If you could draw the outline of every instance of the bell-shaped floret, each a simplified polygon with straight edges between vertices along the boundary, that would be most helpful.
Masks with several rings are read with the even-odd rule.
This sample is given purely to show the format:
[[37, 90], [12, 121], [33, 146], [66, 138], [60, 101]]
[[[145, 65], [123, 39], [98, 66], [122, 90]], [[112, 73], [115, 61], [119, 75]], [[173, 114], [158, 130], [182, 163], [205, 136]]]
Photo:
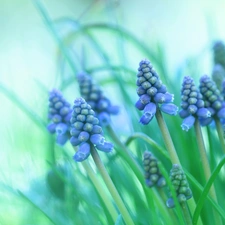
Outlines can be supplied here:
[[91, 134], [90, 141], [95, 145], [100, 145], [104, 144], [105, 140], [105, 138], [100, 134], [93, 134], [92, 136]]
[[100, 125], [105, 126], [109, 125], [110, 123], [110, 115], [106, 112], [103, 112], [99, 113], [98, 117], [100, 124]]
[[211, 113], [208, 109], [204, 108], [200, 108], [199, 110], [198, 108], [197, 115], [198, 117], [205, 118], [211, 117]]
[[74, 157], [73, 157], [75, 161], [80, 162], [85, 161], [83, 160], [87, 159], [90, 154], [90, 144], [86, 142], [85, 142], [83, 143], [82, 143], [79, 147], [78, 151], [75, 153]]
[[105, 141], [103, 144], [100, 144], [96, 145], [96, 148], [101, 151], [106, 152], [107, 152], [107, 153], [112, 151], [114, 146], [113, 145], [112, 143], [108, 142]]
[[151, 102], [152, 103], [149, 103], [145, 106], [144, 111], [144, 113], [140, 119], [140, 123], [142, 123], [144, 125], [148, 124], [153, 118], [156, 112], [156, 104]]
[[68, 130], [68, 125], [64, 123], [61, 123], [57, 124], [57, 125], [55, 129], [57, 135], [61, 135], [67, 132]]
[[177, 115], [178, 109], [178, 108], [175, 104], [171, 103], [165, 103], [160, 106], [160, 110], [165, 113], [171, 115]]
[[181, 125], [182, 130], [188, 131], [194, 124], [195, 120], [195, 117], [191, 115], [187, 117], [186, 117], [183, 121]]
[[68, 138], [68, 134], [66, 133], [62, 134], [60, 134], [56, 136], [56, 143], [62, 146], [67, 142]]

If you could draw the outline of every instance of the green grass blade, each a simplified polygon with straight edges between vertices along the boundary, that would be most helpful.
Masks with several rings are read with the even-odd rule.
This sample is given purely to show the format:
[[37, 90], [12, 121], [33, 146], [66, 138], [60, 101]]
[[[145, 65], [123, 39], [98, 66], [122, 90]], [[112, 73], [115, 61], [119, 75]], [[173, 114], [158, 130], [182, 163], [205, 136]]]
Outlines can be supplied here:
[[[113, 65], [110, 64], [106, 65], [98, 66], [96, 67], [86, 68], [86, 71], [91, 74], [96, 73], [103, 71], [109, 71], [116, 72], [123, 71], [123, 72], [131, 74], [131, 75], [136, 74], [136, 71], [133, 70], [129, 68], [122, 65]], [[71, 77], [64, 81], [61, 87], [61, 90], [64, 90], [70, 86], [74, 81], [74, 76]], [[100, 83], [103, 85], [106, 83], [112, 83], [117, 81], [112, 77], [108, 78], [110, 79], [104, 80]], [[134, 86], [135, 84], [128, 81], [127, 83], [126, 81], [126, 85]]]
[[61, 50], [68, 63], [70, 67], [73, 72], [73, 73], [77, 73], [77, 70], [80, 69], [79, 64], [75, 66], [75, 62], [72, 59], [69, 51], [64, 44], [61, 39], [56, 29], [49, 16], [47, 11], [44, 7], [42, 3], [38, 0], [33, 0], [33, 2], [36, 8], [42, 17], [47, 27], [58, 45], [60, 50]]
[[0, 91], [15, 105], [19, 108], [34, 122], [39, 126], [42, 128], [47, 126], [46, 122], [42, 120], [39, 116], [24, 103], [14, 92], [2, 84], [0, 84]]
[[165, 149], [160, 146], [153, 140], [147, 135], [143, 133], [137, 132], [135, 134], [134, 132], [131, 136], [130, 135], [127, 139], [125, 143], [126, 147], [128, 145], [134, 140], [138, 138], [142, 139], [143, 140], [149, 144], [153, 147], [157, 149], [165, 158], [169, 159], [169, 156]]
[[[207, 195], [208, 195], [210, 188], [212, 185], [218, 174], [225, 163], [225, 156], [223, 156], [219, 163], [212, 173], [211, 176], [206, 184], [202, 193], [197, 204], [197, 206], [193, 216], [193, 224], [197, 224], [198, 219], [202, 208]], [[223, 219], [225, 219], [225, 215], [223, 215]]]

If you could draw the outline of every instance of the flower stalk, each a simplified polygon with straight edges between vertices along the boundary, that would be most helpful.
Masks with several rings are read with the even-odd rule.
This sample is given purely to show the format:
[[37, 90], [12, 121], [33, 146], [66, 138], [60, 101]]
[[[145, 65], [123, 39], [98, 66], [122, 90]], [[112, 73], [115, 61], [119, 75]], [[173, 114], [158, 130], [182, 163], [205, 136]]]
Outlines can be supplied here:
[[[200, 154], [201, 158], [206, 181], [208, 181], [211, 175], [210, 165], [209, 164], [207, 156], [204, 142], [203, 138], [202, 133], [199, 122], [200, 121], [196, 120], [194, 125], [195, 129], [196, 136], [197, 140], [198, 147]], [[214, 185], [213, 184], [209, 192], [209, 193], [216, 203], [218, 203], [218, 202]], [[216, 222], [216, 224], [222, 224], [222, 222], [215, 210], [213, 210], [214, 218]]]
[[91, 145], [91, 154], [94, 161], [105, 183], [113, 198], [118, 208], [121, 213], [124, 220], [127, 225], [134, 225], [134, 223], [130, 215], [119, 194], [110, 177], [98, 154], [98, 153], [93, 145]]
[[107, 195], [101, 184], [98, 180], [95, 174], [92, 169], [88, 163], [89, 162], [84, 161], [83, 160], [82, 165], [87, 173], [92, 182], [96, 189], [98, 193], [102, 199], [110, 214], [114, 222], [116, 222], [118, 215], [117, 210], [116, 212], [115, 208], [110, 200]]
[[219, 139], [223, 153], [225, 154], [225, 143], [224, 136], [224, 132], [222, 128], [221, 124], [218, 118], [213, 119], [215, 120], [216, 128]]
[[170, 156], [170, 159], [173, 164], [177, 164], [181, 165], [177, 154], [171, 137], [169, 131], [162, 115], [159, 109], [157, 109], [156, 112], [156, 116], [157, 122], [161, 131], [165, 145], [167, 149]]

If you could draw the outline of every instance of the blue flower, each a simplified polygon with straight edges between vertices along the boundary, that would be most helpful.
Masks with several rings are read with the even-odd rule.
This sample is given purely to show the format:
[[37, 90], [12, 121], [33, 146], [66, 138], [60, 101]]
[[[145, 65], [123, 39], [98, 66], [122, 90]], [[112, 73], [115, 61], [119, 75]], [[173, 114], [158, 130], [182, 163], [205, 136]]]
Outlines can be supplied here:
[[153, 118], [156, 112], [156, 104], [154, 103], [149, 103], [145, 106], [144, 111], [144, 113], [140, 119], [140, 123], [144, 125], [148, 124]]
[[50, 121], [50, 122], [47, 127], [48, 131], [53, 134], [56, 133], [56, 142], [60, 145], [64, 145], [70, 137], [69, 130], [70, 125], [70, 121], [72, 110], [69, 103], [64, 99], [60, 91], [54, 89], [50, 92], [49, 97], [49, 112], [48, 117]]
[[208, 109], [204, 108], [200, 108], [197, 112], [197, 116], [201, 118], [205, 118], [204, 119], [211, 117], [211, 113]]
[[117, 106], [112, 105], [110, 100], [105, 96], [99, 85], [96, 84], [91, 77], [86, 73], [82, 72], [77, 75], [77, 77], [78, 81], [81, 95], [85, 100], [91, 107], [94, 110], [99, 121], [102, 126], [106, 126], [110, 124], [110, 117], [111, 115], [115, 115], [119, 113], [119, 107]]
[[109, 142], [106, 142], [105, 140], [105, 142], [101, 144], [97, 144], [96, 147], [98, 150], [105, 152], [111, 152], [113, 149], [113, 144]]
[[92, 136], [91, 134], [90, 141], [95, 145], [97, 145], [104, 144], [105, 140], [105, 138], [100, 134], [93, 134]]
[[98, 117], [99, 121], [102, 126], [107, 126], [110, 122], [110, 118], [109, 113], [105, 112], [100, 112], [102, 113], [99, 113]]
[[68, 130], [69, 126], [67, 124], [63, 123], [60, 123], [56, 125], [55, 130], [57, 135], [61, 135], [66, 133]]
[[[223, 97], [217, 87], [215, 83], [209, 76], [205, 75], [200, 78], [200, 86], [199, 84], [200, 91], [203, 97], [204, 103], [205, 101], [206, 108], [210, 111], [213, 118], [217, 117], [219, 119], [224, 119], [225, 117], [225, 106]], [[207, 124], [209, 123], [207, 122], [211, 120], [206, 120], [208, 121], [202, 120], [202, 124]]]
[[87, 159], [90, 154], [90, 144], [85, 142], [83, 143], [79, 146], [78, 150], [75, 154], [73, 158], [74, 158], [75, 161], [80, 162], [85, 161], [83, 160]]
[[[184, 202], [191, 198], [192, 196], [192, 192], [190, 188], [189, 187], [188, 180], [187, 182], [186, 176], [183, 171], [181, 167], [177, 164], [173, 164], [172, 168], [170, 172], [170, 178], [171, 182], [173, 185], [176, 192], [176, 195], [179, 203]], [[175, 206], [172, 196], [170, 196], [166, 203], [167, 207], [172, 208]]]
[[167, 92], [165, 94], [163, 93], [159, 93], [155, 94], [154, 99], [155, 102], [160, 103], [168, 103], [173, 102], [174, 98], [174, 95]]
[[[204, 107], [205, 106], [202, 95], [201, 94], [195, 85], [193, 80], [190, 76], [185, 76], [183, 80], [181, 92], [181, 101], [182, 99], [181, 105], [181, 109], [179, 113], [180, 117], [184, 120], [183, 121], [181, 126], [183, 130], [188, 131], [194, 124], [196, 119], [201, 120], [209, 118], [212, 115], [210, 110], [209, 109]], [[199, 124], [203, 125], [203, 122]]]
[[[170, 115], [176, 115], [178, 108], [174, 105], [170, 103], [172, 103], [174, 99], [174, 95], [168, 92], [166, 87], [159, 78], [158, 74], [157, 73], [153, 68], [150, 62], [147, 59], [140, 61], [137, 75], [137, 79], [136, 83], [138, 87], [137, 89], [137, 93], [139, 97], [138, 101], [135, 103], [135, 107], [140, 110], [144, 110], [144, 112], [141, 118], [140, 119], [140, 123], [144, 124], [145, 125], [149, 123], [153, 118], [156, 112], [157, 107], [163, 112], [164, 112]], [[145, 109], [148, 104], [151, 107], [147, 110]], [[158, 104], [162, 104], [161, 107], [158, 107]]]
[[71, 122], [71, 127], [70, 132], [71, 136], [70, 141], [73, 146], [79, 146], [78, 150], [75, 154], [74, 159], [75, 161], [80, 162], [86, 159], [87, 159], [90, 154], [90, 149], [91, 145], [95, 146], [98, 150], [106, 152], [111, 152], [113, 149], [113, 144], [109, 142], [106, 142], [104, 137], [102, 133], [102, 129], [99, 125], [99, 120], [95, 117], [95, 113], [92, 109], [90, 105], [82, 98], [77, 98], [74, 102], [73, 113], [72, 111]]
[[178, 109], [178, 108], [175, 104], [171, 103], [165, 103], [161, 105], [160, 108], [161, 111], [170, 115], [177, 115]]
[[51, 123], [47, 125], [47, 128], [50, 133], [54, 134], [55, 132], [55, 131], [57, 124], [53, 123]]
[[190, 115], [184, 119], [181, 125], [182, 129], [183, 130], [187, 131], [194, 125], [195, 121], [196, 118], [194, 116]]
[[68, 133], [64, 134], [60, 134], [56, 136], [56, 143], [63, 146], [67, 141], [69, 138]]
[[145, 174], [145, 181], [147, 186], [150, 187], [154, 186], [156, 183], [157, 187], [162, 187], [166, 185], [166, 183], [165, 179], [162, 175], [159, 169], [158, 164], [158, 160], [154, 157], [152, 153], [148, 151], [145, 151], [143, 155], [143, 165]]

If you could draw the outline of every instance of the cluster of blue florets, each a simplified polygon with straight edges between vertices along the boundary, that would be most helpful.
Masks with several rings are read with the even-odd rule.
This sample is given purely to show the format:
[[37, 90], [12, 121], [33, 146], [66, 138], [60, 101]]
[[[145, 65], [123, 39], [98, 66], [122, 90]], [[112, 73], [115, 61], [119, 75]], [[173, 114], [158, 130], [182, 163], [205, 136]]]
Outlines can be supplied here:
[[145, 125], [149, 123], [153, 118], [156, 112], [158, 106], [161, 111], [168, 114], [172, 115], [176, 115], [178, 110], [178, 107], [172, 103], [174, 98], [173, 94], [170, 94], [167, 90], [166, 86], [163, 84], [158, 75], [149, 61], [145, 59], [140, 62], [139, 65], [136, 84], [138, 85], [137, 92], [139, 99], [135, 105], [139, 110], [143, 110], [143, 114], [139, 122]]
[[203, 125], [207, 125], [211, 123], [216, 116], [219, 119], [225, 119], [225, 106], [223, 97], [217, 87], [215, 83], [209, 76], [205, 75], [200, 78], [200, 86], [199, 84], [200, 93], [202, 94], [204, 102], [205, 102], [205, 107], [209, 110], [211, 114], [211, 118], [207, 119], [203, 119], [199, 122]]
[[109, 142], [106, 142], [104, 137], [103, 134], [101, 126], [99, 125], [99, 121], [91, 107], [83, 98], [77, 98], [74, 102], [73, 110], [72, 115], [70, 120], [71, 124], [71, 128], [70, 133], [72, 137], [71, 137], [70, 141], [73, 146], [79, 146], [78, 150], [75, 154], [74, 157], [75, 161], [79, 162], [84, 160], [90, 155], [91, 151], [91, 145], [94, 145], [98, 150], [106, 152], [111, 152], [113, 148], [113, 144]]
[[83, 72], [82, 72], [77, 75], [77, 79], [79, 84], [80, 90], [81, 95], [85, 100], [91, 107], [95, 112], [97, 117], [99, 120], [101, 125], [105, 126], [109, 124], [110, 122], [110, 115], [114, 115], [118, 114], [119, 110], [119, 107], [117, 106], [112, 105], [110, 100], [105, 96], [99, 85], [95, 83], [91, 77], [87, 73]]
[[196, 87], [192, 78], [188, 76], [185, 76], [183, 80], [181, 91], [181, 109], [179, 113], [180, 117], [184, 120], [183, 121], [181, 126], [183, 130], [187, 131], [193, 126], [196, 119], [202, 120], [207, 121], [205, 120], [211, 119], [211, 112], [203, 106], [205, 106], [203, 99], [203, 98], [197, 87]]
[[151, 152], [147, 151], [145, 151], [143, 155], [143, 164], [145, 176], [146, 185], [149, 187], [151, 187], [155, 185], [158, 187], [162, 187], [166, 185], [166, 183], [165, 179], [162, 175], [159, 169], [158, 165], [158, 161]]
[[70, 137], [69, 129], [70, 127], [70, 119], [72, 111], [72, 110], [69, 103], [64, 99], [60, 91], [53, 89], [49, 94], [49, 110], [48, 117], [51, 122], [48, 124], [47, 128], [50, 133], [56, 133], [56, 142], [61, 145], [64, 145], [66, 142]]
[[[177, 164], [173, 164], [173, 166], [170, 172], [170, 179], [175, 190], [177, 198], [180, 203], [184, 202], [192, 197], [192, 192], [190, 188], [189, 187], [188, 180], [187, 182], [186, 176], [183, 171], [181, 167]], [[174, 201], [174, 200], [171, 195], [171, 197], [166, 202], [167, 207], [172, 208], [175, 206]]]

